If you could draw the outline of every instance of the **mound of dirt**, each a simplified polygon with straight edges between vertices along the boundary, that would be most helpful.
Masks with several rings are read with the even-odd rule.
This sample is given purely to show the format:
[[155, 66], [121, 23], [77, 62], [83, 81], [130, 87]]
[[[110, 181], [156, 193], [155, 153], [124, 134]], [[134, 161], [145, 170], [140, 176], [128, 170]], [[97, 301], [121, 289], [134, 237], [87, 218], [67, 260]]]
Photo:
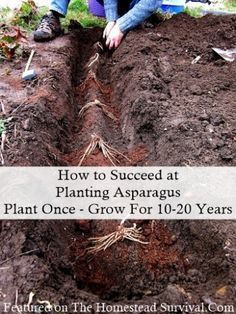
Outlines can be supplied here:
[[[4, 104], [6, 113], [0, 115], [7, 120], [7, 137], [1, 161], [5, 166], [109, 166], [113, 165], [142, 166], [236, 166], [236, 65], [225, 61], [213, 53], [212, 47], [231, 48], [236, 46], [236, 16], [215, 17], [210, 15], [198, 20], [181, 14], [157, 25], [149, 24], [128, 34], [118, 50], [110, 54], [100, 43], [102, 29], [78, 29], [48, 44], [30, 44], [22, 59], [14, 61], [12, 66], [3, 62], [0, 72], [0, 99]], [[156, 304], [160, 306], [162, 302], [173, 304], [202, 304], [207, 307], [211, 303], [236, 305], [236, 240], [235, 221], [203, 221], [135, 222], [142, 230], [144, 244], [123, 240], [96, 254], [89, 254], [90, 238], [108, 234], [117, 230], [119, 222], [113, 221], [108, 224], [104, 221], [62, 221], [9, 222], [5, 221], [1, 223], [0, 264], [0, 308], [7, 302], [22, 304], [28, 302], [31, 291], [36, 295], [31, 302], [46, 300], [59, 305], [81, 302], [93, 305], [104, 300], [108, 304]], [[29, 52], [33, 46], [37, 50], [33, 65], [38, 75], [33, 82], [22, 82], [21, 77]], [[132, 226], [132, 222], [128, 221], [126, 226]], [[99, 150], [99, 144], [105, 151]], [[193, 62], [198, 56], [198, 63]]]

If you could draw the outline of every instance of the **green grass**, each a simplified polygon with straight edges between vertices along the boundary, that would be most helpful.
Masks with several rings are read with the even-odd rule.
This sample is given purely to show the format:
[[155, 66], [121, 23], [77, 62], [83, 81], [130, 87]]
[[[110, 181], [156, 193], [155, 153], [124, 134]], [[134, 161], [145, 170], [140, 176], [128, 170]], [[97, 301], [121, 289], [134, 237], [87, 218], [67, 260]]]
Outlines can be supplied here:
[[226, 9], [236, 13], [236, 0], [226, 0], [224, 3]]
[[8, 16], [11, 15], [12, 15], [12, 10], [8, 7], [2, 7], [4, 8], [0, 8], [0, 26], [1, 28], [1, 24], [6, 24], [6, 23], [8, 20]]
[[[38, 8], [35, 4], [33, 0], [24, 0], [20, 8], [18, 9], [12, 10], [8, 8], [4, 8], [0, 9], [0, 63], [3, 60], [12, 60], [14, 56], [21, 52], [20, 45], [17, 41], [19, 40], [8, 35], [9, 30], [12, 30], [11, 26], [18, 26], [25, 31], [30, 34], [34, 30], [35, 30], [40, 21], [42, 17], [49, 9], [46, 7], [42, 7]], [[72, 0], [68, 9], [66, 17], [61, 19], [62, 27], [66, 28], [70, 25], [70, 20], [75, 20], [80, 23], [83, 27], [104, 27], [106, 23], [105, 19], [95, 17], [91, 14], [90, 14], [85, 0]], [[9, 40], [12, 40], [12, 42], [6, 41], [6, 35]], [[6, 25], [6, 28], [1, 28], [1, 25]], [[13, 51], [13, 47], [13, 43], [15, 45], [15, 49]]]
[[69, 10], [74, 11], [87, 12], [88, 14], [88, 8], [85, 0], [75, 0], [71, 1], [71, 2], [69, 6]]
[[[31, 0], [25, 0], [19, 10], [12, 10], [8, 8], [0, 8], [0, 23], [19, 26], [25, 30], [30, 32], [35, 29], [44, 14], [48, 11], [47, 7], [36, 8], [32, 5]], [[89, 13], [87, 5], [85, 0], [72, 0], [69, 6], [67, 14], [65, 18], [61, 20], [62, 26], [66, 28], [69, 24], [71, 20], [75, 20], [79, 22], [83, 27], [104, 27], [106, 23], [105, 19], [98, 18]]]
[[19, 9], [14, 11], [13, 16], [11, 23], [15, 25], [19, 26], [27, 30], [29, 30], [33, 29], [38, 22], [41, 17], [38, 9], [34, 3], [35, 2], [31, 2], [31, 0], [26, 0], [28, 1], [23, 1], [20, 8]]
[[5, 121], [1, 119], [0, 120], [0, 136], [1, 136], [3, 132], [4, 132], [6, 128], [5, 127]]
[[37, 25], [41, 19], [44, 14], [48, 11], [48, 7], [41, 7], [40, 9], [35, 7], [31, 7], [31, 4], [27, 2], [23, 2], [21, 7], [20, 8], [20, 9], [11, 10], [11, 9], [7, 7], [3, 8], [0, 9], [0, 23], [8, 25], [18, 26], [27, 31], [32, 31]]
[[6, 19], [6, 17], [10, 14], [11, 10], [9, 7], [4, 7], [6, 8], [1, 8], [0, 11], [0, 23], [5, 23]]
[[193, 17], [196, 18], [202, 17], [201, 7], [200, 9], [200, 7], [194, 8], [192, 8], [186, 7], [184, 11], [184, 13], [188, 14], [188, 15]]
[[94, 26], [100, 27], [104, 27], [106, 23], [105, 19], [100, 18], [96, 17], [89, 13], [88, 8], [86, 2], [86, 0], [72, 0], [69, 6], [68, 12], [66, 17], [62, 22], [64, 26], [68, 26], [71, 19], [74, 20], [78, 21], [83, 27], [96, 27]]

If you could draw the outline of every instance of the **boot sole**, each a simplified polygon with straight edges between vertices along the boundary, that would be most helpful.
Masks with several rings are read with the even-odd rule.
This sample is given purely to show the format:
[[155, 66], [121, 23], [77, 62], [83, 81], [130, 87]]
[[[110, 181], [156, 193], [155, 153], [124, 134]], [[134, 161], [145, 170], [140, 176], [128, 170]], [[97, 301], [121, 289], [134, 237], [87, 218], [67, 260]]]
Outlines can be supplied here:
[[37, 32], [35, 32], [33, 33], [33, 37], [34, 41], [39, 42], [45, 42], [53, 40], [57, 37], [59, 37], [62, 33], [63, 35], [63, 31], [62, 30], [58, 32], [53, 35], [52, 35], [49, 37], [46, 36], [46, 33], [45, 35], [41, 34], [37, 34]]

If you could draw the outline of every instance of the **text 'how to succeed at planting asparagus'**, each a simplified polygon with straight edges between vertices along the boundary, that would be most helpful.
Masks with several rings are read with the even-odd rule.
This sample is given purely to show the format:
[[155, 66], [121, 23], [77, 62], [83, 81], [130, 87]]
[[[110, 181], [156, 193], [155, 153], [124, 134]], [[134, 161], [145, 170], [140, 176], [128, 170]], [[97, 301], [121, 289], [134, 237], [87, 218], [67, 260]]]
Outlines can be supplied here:
[[32, 167], [12, 167], [10, 168], [0, 168], [1, 183], [0, 190], [1, 195], [0, 202], [0, 219], [118, 219], [122, 220], [126, 218], [131, 219], [236, 219], [236, 197], [235, 193], [236, 183], [236, 169], [224, 167], [204, 167], [200, 168], [180, 167], [102, 167], [70, 167], [66, 168]]

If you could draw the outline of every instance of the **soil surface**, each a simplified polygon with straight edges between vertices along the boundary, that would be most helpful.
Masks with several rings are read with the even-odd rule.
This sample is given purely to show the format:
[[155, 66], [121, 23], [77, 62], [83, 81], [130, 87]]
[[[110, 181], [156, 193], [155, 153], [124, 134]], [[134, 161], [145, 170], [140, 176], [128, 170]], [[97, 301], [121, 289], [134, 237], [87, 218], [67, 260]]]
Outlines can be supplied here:
[[[119, 49], [111, 54], [100, 44], [102, 29], [81, 29], [74, 24], [70, 33], [47, 44], [36, 44], [30, 41], [24, 51], [22, 58], [11, 63], [2, 63], [0, 71], [0, 100], [4, 105], [5, 113], [0, 113], [0, 118], [7, 119], [7, 136], [1, 161], [4, 166], [138, 166], [236, 166], [236, 64], [224, 61], [212, 51], [212, 47], [223, 48], [233, 48], [236, 44], [236, 16], [207, 16], [198, 20], [181, 14], [156, 25], [148, 23], [127, 35]], [[142, 228], [143, 244], [124, 240], [97, 254], [89, 254], [90, 238], [108, 234], [117, 230], [120, 222], [90, 221], [2, 221], [0, 228], [1, 237], [0, 250], [0, 310], [5, 302], [28, 304], [32, 291], [35, 295], [30, 304], [36, 304], [43, 300], [59, 305], [81, 302], [95, 306], [97, 301], [112, 305], [123, 304], [156, 304], [160, 308], [155, 312], [162, 313], [161, 303], [176, 304], [202, 304], [207, 313], [210, 303], [236, 305], [236, 223], [232, 221], [164, 221], [152, 222], [136, 221], [138, 227]], [[32, 47], [37, 51], [32, 65], [39, 76], [33, 81], [23, 83], [21, 75]], [[108, 155], [102, 153], [97, 143], [108, 149]], [[125, 226], [132, 226], [133, 222], [127, 221]], [[104, 313], [118, 313], [113, 309]]]

